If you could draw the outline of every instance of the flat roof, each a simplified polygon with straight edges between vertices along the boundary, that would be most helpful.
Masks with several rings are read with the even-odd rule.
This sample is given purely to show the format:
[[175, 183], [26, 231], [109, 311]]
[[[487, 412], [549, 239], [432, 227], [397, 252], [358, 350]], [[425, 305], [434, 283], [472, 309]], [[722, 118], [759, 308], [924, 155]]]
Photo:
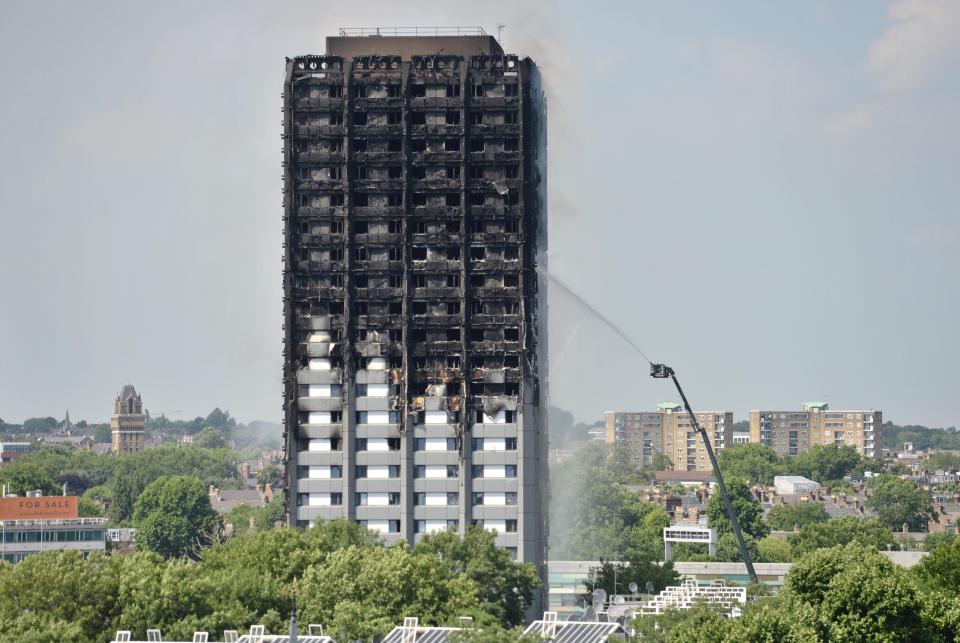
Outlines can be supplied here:
[[399, 36], [368, 35], [364, 36], [330, 36], [326, 38], [326, 54], [338, 56], [348, 60], [356, 56], [371, 55], [399, 55], [404, 61], [419, 55], [457, 55], [465, 57], [477, 55], [501, 55], [505, 52], [494, 37], [489, 35], [433, 35]]

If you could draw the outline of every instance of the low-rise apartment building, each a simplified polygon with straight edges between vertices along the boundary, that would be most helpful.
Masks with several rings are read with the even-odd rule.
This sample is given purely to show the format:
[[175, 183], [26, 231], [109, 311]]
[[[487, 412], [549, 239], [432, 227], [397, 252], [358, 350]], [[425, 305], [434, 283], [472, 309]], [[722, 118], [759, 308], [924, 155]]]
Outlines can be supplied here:
[[[637, 466], [650, 466], [655, 455], [662, 454], [669, 457], [675, 471], [706, 471], [712, 469], [702, 441], [695, 430], [689, 414], [677, 403], [666, 402], [658, 405], [657, 411], [628, 412], [606, 412], [606, 442], [626, 449]], [[697, 421], [705, 430], [715, 451], [733, 444], [733, 417], [730, 411], [705, 411], [696, 413]]]
[[45, 551], [70, 549], [79, 551], [85, 556], [94, 551], [103, 552], [106, 548], [106, 518], [88, 518], [78, 517], [77, 497], [67, 496], [6, 496], [0, 499], [0, 560], [16, 564], [29, 555]]
[[879, 455], [882, 420], [882, 412], [873, 410], [831, 410], [825, 402], [808, 402], [803, 404], [803, 410], [779, 411], [753, 410], [749, 412], [750, 442], [771, 446], [779, 455], [796, 455], [808, 450], [812, 445], [853, 445], [862, 456], [871, 457]]

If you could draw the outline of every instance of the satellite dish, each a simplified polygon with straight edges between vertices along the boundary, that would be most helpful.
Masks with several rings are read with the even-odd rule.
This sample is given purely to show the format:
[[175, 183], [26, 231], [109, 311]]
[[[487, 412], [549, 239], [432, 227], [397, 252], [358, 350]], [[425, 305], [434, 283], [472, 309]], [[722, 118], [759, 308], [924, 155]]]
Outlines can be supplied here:
[[572, 613], [570, 614], [569, 614], [566, 620], [569, 622], [572, 622], [579, 621], [579, 618], [577, 614], [573, 613]]
[[628, 587], [631, 593], [636, 594], [638, 589], [638, 586], [636, 582], [631, 582]]
[[627, 608], [624, 612], [623, 616], [627, 620], [634, 618], [634, 617], [636, 613], [634, 609], [632, 608]]
[[593, 607], [588, 607], [583, 616], [583, 622], [591, 622], [596, 620], [596, 616]]
[[601, 588], [597, 588], [593, 593], [594, 602], [599, 601], [602, 603], [606, 601], [608, 596], [606, 591]]
[[613, 597], [613, 601], [615, 604], [620, 605], [624, 604], [626, 601], [623, 595], [617, 595]]
[[592, 609], [596, 613], [600, 613], [603, 609], [604, 603], [601, 601], [595, 599], [592, 604], [592, 606], [588, 609]]
[[654, 592], [654, 585], [651, 581], [647, 581], [645, 586], [648, 594], [653, 594]]

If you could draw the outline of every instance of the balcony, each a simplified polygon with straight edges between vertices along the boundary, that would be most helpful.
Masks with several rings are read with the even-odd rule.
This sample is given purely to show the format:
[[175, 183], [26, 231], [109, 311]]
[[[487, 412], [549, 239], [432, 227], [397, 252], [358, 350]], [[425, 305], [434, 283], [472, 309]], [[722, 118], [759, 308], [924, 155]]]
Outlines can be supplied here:
[[411, 109], [443, 108], [454, 107], [460, 108], [463, 104], [463, 98], [459, 96], [457, 97], [415, 97], [411, 99]]
[[404, 153], [400, 151], [374, 150], [368, 151], [354, 151], [351, 156], [353, 161], [359, 163], [390, 161], [400, 162], [404, 160]]
[[326, 136], [331, 136], [342, 137], [345, 133], [345, 129], [343, 125], [309, 125], [293, 124], [293, 132], [294, 136], [300, 138], [310, 138]]
[[322, 151], [297, 151], [293, 153], [294, 160], [300, 163], [320, 163], [341, 164], [345, 161], [345, 157], [342, 152]]
[[354, 125], [352, 131], [353, 136], [365, 137], [396, 138], [402, 136], [403, 132], [403, 126], [399, 124], [370, 124], [366, 125]]
[[351, 182], [351, 188], [358, 190], [387, 191], [399, 191], [403, 189], [405, 182], [401, 179], [353, 179]]
[[343, 111], [345, 100], [341, 97], [319, 96], [317, 97], [301, 97], [295, 99], [294, 103], [296, 111]]
[[436, 136], [460, 137], [463, 133], [463, 124], [427, 124], [425, 125], [415, 125], [411, 126], [410, 131], [411, 136], [415, 137]]

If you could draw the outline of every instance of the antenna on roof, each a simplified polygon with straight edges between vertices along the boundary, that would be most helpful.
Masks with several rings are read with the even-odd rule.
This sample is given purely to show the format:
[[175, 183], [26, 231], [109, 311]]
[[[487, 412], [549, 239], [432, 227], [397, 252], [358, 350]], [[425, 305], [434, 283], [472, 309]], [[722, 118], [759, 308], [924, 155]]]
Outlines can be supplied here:
[[500, 43], [502, 39], [502, 30], [507, 26], [503, 23], [498, 23], [497, 26], [497, 30], [498, 34], [497, 39], [498, 43]]

